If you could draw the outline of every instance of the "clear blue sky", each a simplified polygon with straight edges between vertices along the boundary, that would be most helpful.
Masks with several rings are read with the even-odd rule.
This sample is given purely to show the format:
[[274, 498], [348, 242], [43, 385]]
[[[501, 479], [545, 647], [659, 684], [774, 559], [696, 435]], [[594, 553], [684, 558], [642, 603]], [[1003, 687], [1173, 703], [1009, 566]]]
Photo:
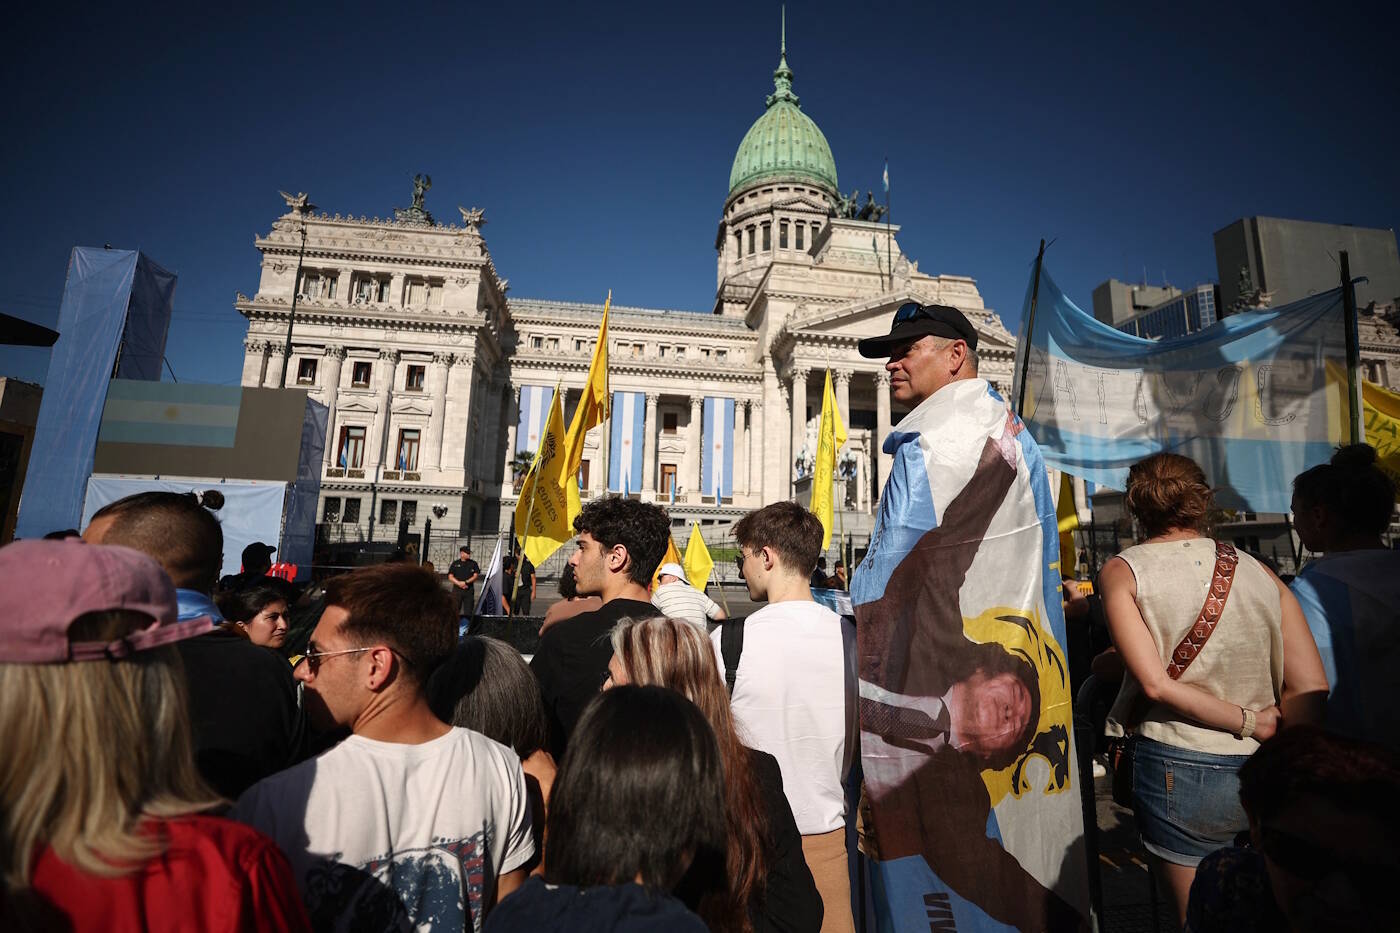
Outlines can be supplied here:
[[[442, 221], [457, 220], [457, 204], [486, 208], [488, 246], [516, 296], [600, 301], [609, 287], [623, 304], [708, 311], [715, 291], [714, 235], [737, 142], [762, 109], [778, 54], [778, 3], [406, 4], [203, 12], [188, 4], [161, 12], [113, 4], [95, 12], [27, 3], [11, 15], [3, 63], [5, 144], [0, 235], [0, 311], [54, 324], [72, 245], [138, 247], [180, 276], [167, 355], [181, 380], [237, 383], [245, 324], [232, 308], [235, 292], [257, 288], [259, 256], [252, 243], [284, 209], [277, 190], [306, 191], [326, 211], [385, 216], [408, 202], [414, 172], [432, 174], [428, 206]], [[1259, 214], [1391, 228], [1400, 224], [1400, 104], [1395, 53], [1396, 3], [1235, 6], [1235, 4], [1104, 4], [1102, 10], [933, 3], [790, 3], [788, 43], [797, 94], [832, 143], [843, 190], [876, 189], [888, 155], [902, 248], [926, 271], [971, 275], [1013, 332], [1038, 238], [1057, 238], [1047, 261], [1065, 291], [1086, 306], [1093, 286], [1109, 276], [1188, 285], [1216, 279], [1211, 233], [1242, 216]], [[0, 350], [0, 373], [42, 381], [48, 351]]]

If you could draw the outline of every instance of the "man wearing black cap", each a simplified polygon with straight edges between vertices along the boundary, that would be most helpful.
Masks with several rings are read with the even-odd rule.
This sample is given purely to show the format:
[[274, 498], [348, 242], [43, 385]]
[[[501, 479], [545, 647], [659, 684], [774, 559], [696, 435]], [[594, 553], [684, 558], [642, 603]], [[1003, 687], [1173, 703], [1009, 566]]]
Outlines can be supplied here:
[[897, 310], [889, 332], [886, 336], [862, 339], [859, 343], [859, 353], [866, 358], [890, 358], [885, 367], [890, 376], [891, 394], [894, 400], [913, 406], [920, 404], [946, 385], [958, 380], [976, 378], [978, 374], [977, 331], [958, 309], [944, 305], [923, 305], [909, 301]]
[[260, 580], [268, 575], [272, 567], [271, 555], [276, 552], [276, 548], [261, 542], [255, 542], [246, 546], [242, 552], [242, 565], [240, 574], [226, 576], [220, 580], [220, 591], [225, 592], [233, 591]]

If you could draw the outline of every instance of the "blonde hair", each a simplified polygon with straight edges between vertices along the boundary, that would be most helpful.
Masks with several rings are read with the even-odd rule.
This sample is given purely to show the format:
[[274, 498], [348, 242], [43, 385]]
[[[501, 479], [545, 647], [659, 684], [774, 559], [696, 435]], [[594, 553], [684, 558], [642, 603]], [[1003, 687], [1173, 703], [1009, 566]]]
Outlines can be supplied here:
[[730, 709], [729, 697], [719, 671], [711, 640], [696, 624], [664, 616], [638, 620], [623, 618], [613, 629], [611, 639], [615, 654], [632, 684], [665, 687], [686, 697], [702, 712], [716, 736], [724, 767], [729, 845], [726, 855], [725, 891], [702, 898], [698, 912], [712, 930], [752, 930], [747, 911], [750, 901], [761, 894], [767, 875], [766, 835], [768, 819], [757, 778], [750, 764], [750, 753], [737, 733]]
[[[81, 872], [106, 877], [126, 875], [165, 851], [166, 840], [140, 828], [144, 817], [177, 817], [208, 810], [223, 803], [206, 785], [195, 768], [182, 663], [173, 645], [141, 652], [121, 661], [91, 661], [60, 664], [0, 664], [0, 744], [5, 762], [0, 768], [0, 869], [5, 887], [12, 892], [29, 886], [35, 859], [46, 849]], [[140, 613], [118, 610], [89, 614], [74, 622], [68, 634], [73, 641], [112, 640], [151, 623]]]

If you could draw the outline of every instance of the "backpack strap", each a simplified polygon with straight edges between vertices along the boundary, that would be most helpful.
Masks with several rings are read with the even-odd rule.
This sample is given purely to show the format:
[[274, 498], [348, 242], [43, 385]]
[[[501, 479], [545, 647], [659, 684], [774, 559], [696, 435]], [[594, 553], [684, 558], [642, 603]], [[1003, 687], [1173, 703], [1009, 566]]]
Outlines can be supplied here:
[[1214, 570], [1205, 601], [1197, 619], [1174, 650], [1166, 667], [1168, 675], [1175, 680], [1179, 679], [1195, 659], [1217, 627], [1228, 599], [1239, 558], [1235, 548], [1227, 542], [1216, 541], [1216, 558]]
[[744, 633], [744, 618], [721, 620], [721, 653], [725, 669], [725, 678], [728, 692], [731, 696], [737, 679], [737, 671], [743, 647]]

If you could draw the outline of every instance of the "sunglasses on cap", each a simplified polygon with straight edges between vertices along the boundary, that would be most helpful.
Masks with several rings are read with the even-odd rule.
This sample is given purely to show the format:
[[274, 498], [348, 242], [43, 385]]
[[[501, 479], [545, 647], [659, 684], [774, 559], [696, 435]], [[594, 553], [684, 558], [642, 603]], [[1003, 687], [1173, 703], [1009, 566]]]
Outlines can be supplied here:
[[931, 320], [941, 321], [944, 319], [935, 315], [925, 306], [916, 302], [906, 302], [897, 309], [891, 325], [895, 325], [921, 318]]

